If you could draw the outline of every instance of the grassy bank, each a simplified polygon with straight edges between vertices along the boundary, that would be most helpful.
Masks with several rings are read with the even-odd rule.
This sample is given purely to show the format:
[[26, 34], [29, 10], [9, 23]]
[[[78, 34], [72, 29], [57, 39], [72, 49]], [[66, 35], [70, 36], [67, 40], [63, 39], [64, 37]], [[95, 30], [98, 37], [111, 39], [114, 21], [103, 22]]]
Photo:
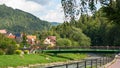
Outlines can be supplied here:
[[45, 63], [60, 62], [71, 60], [76, 60], [85, 58], [87, 55], [85, 54], [62, 54], [54, 55], [40, 54], [30, 54], [28, 55], [22, 55], [24, 56], [16, 55], [0, 55], [0, 67], [4, 67], [13, 66], [13, 67], [20, 66], [26, 66], [30, 64], [37, 64], [40, 63], [38, 64]]

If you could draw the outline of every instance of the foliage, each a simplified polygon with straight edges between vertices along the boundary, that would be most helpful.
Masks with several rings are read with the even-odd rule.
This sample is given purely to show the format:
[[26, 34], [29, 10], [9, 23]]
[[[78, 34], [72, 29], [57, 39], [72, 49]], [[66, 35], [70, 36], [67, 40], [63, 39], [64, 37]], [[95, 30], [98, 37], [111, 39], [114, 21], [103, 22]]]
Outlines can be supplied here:
[[[120, 41], [119, 37], [120, 31], [119, 29], [120, 25], [120, 0], [61, 0], [62, 5], [64, 12], [65, 18], [70, 18], [71, 24], [72, 25], [83, 30], [83, 34], [84, 33], [89, 37], [91, 38], [92, 45], [120, 45]], [[100, 10], [96, 11], [96, 8], [99, 3], [102, 7]], [[88, 14], [91, 9], [91, 13], [93, 13], [92, 17], [91, 15], [90, 17]], [[78, 16], [81, 16], [79, 20], [80, 21], [75, 21], [76, 18], [78, 18]]]
[[21, 48], [28, 47], [31, 45], [29, 44], [28, 44], [26, 40], [27, 40], [27, 36], [26, 33], [23, 33], [22, 38], [21, 47], [20, 45]]
[[117, 0], [113, 1], [111, 0], [111, 5], [110, 3], [108, 6], [104, 6], [103, 8], [103, 12], [107, 13], [106, 14], [106, 16], [104, 17], [107, 17], [111, 22], [112, 20], [114, 24], [115, 23], [119, 25], [120, 25], [120, 18], [119, 20], [120, 16], [120, 0]]
[[55, 22], [51, 22], [52, 27], [53, 26], [56, 26], [62, 24], [62, 21], [61, 23]]
[[100, 9], [94, 14], [96, 16], [90, 16], [86, 15], [86, 14], [81, 16], [79, 20], [74, 23], [74, 22], [69, 23], [74, 26], [82, 30], [84, 34], [88, 36], [91, 40], [92, 45], [120, 45], [119, 40], [120, 42], [119, 37], [120, 39], [119, 35], [120, 33], [119, 28], [120, 30], [119, 26], [120, 27], [117, 23], [116, 25], [116, 22], [111, 20], [106, 17], [107, 15], [105, 11], [104, 13], [104, 7], [103, 7]]
[[[87, 13], [86, 14], [90, 13], [91, 10], [91, 13], [95, 13], [96, 11], [96, 7], [98, 7], [97, 4], [102, 4], [100, 5], [105, 7], [105, 12], [106, 12], [108, 16], [106, 17], [117, 22], [118, 21], [120, 20], [116, 18], [119, 18], [118, 14], [119, 15], [118, 11], [119, 13], [120, 9], [120, 7], [119, 3], [120, 5], [120, 0], [61, 0], [61, 2], [64, 12], [65, 18], [70, 18], [70, 20], [71, 20], [75, 19], [74, 20], [78, 17], [77, 16]], [[115, 17], [112, 17], [113, 16]]]
[[15, 50], [15, 54], [19, 54], [18, 55], [22, 54], [22, 50]]
[[43, 30], [48, 30], [51, 26], [49, 22], [41, 20], [38, 18], [29, 13], [16, 9], [13, 9], [4, 5], [0, 5], [0, 10], [1, 8], [0, 13], [0, 29], [7, 29], [7, 30], [12, 32], [15, 33], [25, 32], [28, 33], [32, 33], [36, 31]]
[[14, 54], [14, 52], [17, 48], [18, 47], [14, 44], [15, 45], [10, 45], [6, 44], [8, 45], [6, 49], [7, 49], [6, 52], [6, 54], [10, 54], [8, 55]]
[[59, 38], [61, 39], [57, 39], [56, 44], [58, 46], [71, 46], [72, 45], [71, 40], [64, 38]]
[[75, 46], [79, 46], [79, 42], [73, 41], [72, 40], [72, 45]]
[[82, 46], [88, 46], [92, 43], [91, 42], [90, 38], [85, 35], [82, 31], [81, 29], [75, 27], [68, 23], [62, 23], [64, 24], [60, 25], [53, 29], [55, 31], [59, 34], [60, 34], [61, 39], [62, 38], [66, 38], [70, 40], [71, 40], [71, 44], [75, 42], [76, 42], [75, 45], [72, 46], [80, 45], [78, 46], [80, 46], [84, 45]]
[[4, 52], [1, 48], [0, 51], [0, 55], [4, 55]]
[[2, 49], [5, 53], [6, 54], [13, 54], [15, 52], [13, 51], [17, 49], [17, 46], [15, 40], [7, 38], [7, 37], [1, 34], [0, 35], [0, 49]]
[[29, 54], [29, 50], [24, 50], [24, 54]]

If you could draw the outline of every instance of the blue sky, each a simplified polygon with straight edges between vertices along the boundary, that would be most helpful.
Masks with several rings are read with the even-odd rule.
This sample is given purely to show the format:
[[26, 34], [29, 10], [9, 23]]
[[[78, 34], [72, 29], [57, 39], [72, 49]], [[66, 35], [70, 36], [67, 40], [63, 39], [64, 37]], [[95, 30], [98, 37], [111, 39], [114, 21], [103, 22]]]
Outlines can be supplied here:
[[52, 22], [58, 22], [62, 23], [64, 19], [64, 16], [61, 5], [61, 0], [0, 0], [0, 4], [4, 4], [15, 9], [19, 9], [30, 13], [38, 17], [43, 20], [46, 20]]

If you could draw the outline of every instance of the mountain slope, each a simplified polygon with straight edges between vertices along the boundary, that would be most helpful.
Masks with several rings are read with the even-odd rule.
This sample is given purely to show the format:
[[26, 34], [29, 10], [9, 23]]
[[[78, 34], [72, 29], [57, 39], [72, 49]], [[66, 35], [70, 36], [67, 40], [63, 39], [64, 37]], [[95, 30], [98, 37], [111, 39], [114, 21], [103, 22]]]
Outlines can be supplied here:
[[54, 26], [60, 25], [62, 23], [55, 22], [51, 22], [51, 25]]
[[0, 29], [7, 29], [7, 30], [15, 33], [18, 32], [24, 32], [31, 33], [35, 31], [39, 31], [43, 30], [48, 29], [52, 26], [51, 25], [49, 22], [41, 20], [38, 18], [29, 13], [16, 9], [13, 9], [4, 5], [0, 5]]

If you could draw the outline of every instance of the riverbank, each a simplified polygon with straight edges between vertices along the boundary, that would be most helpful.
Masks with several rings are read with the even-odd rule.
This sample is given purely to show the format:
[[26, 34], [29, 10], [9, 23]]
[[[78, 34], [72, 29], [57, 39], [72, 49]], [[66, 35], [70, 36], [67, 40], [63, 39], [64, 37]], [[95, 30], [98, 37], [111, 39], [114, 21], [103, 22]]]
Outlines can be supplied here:
[[0, 66], [1, 68], [4, 67], [13, 67], [26, 66], [26, 67], [32, 65], [44, 64], [48, 63], [61, 62], [65, 62], [73, 60], [78, 60], [83, 59], [87, 57], [87, 54], [72, 54], [68, 53], [70, 54], [60, 54], [56, 55], [48, 54], [30, 54], [21, 56], [19, 55], [0, 55]]

